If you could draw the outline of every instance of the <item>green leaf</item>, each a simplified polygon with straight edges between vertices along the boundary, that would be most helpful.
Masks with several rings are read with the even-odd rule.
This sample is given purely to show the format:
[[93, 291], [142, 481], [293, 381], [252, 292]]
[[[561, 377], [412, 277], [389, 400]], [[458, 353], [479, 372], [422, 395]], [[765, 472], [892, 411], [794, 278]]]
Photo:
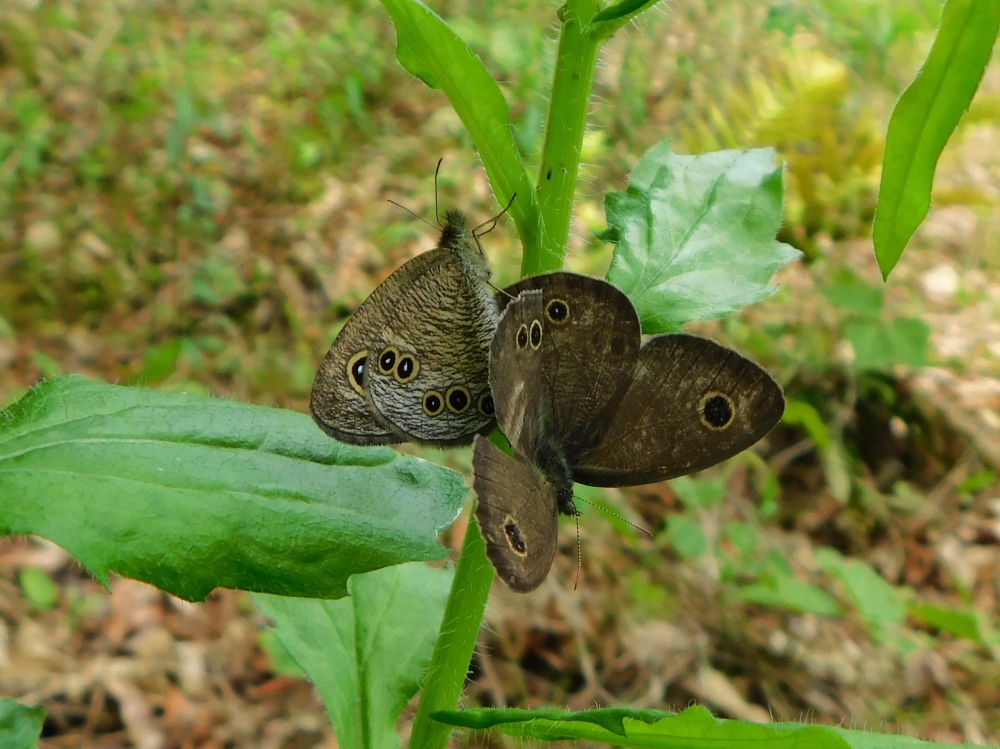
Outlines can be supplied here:
[[[750, 746], [756, 749], [944, 749], [952, 745], [922, 741], [897, 734], [881, 734], [865, 731], [798, 723], [759, 724], [742, 721], [716, 719], [704, 707], [693, 706], [676, 715], [650, 710], [601, 709], [574, 713], [563, 710], [472, 709], [463, 711], [443, 711], [435, 714], [435, 718], [450, 725], [482, 729], [496, 726], [507, 735], [553, 741], [580, 741], [646, 749], [745, 749]], [[586, 716], [611, 711], [621, 713], [622, 735], [602, 726], [608, 720], [601, 715], [590, 721]]]
[[501, 91], [477, 55], [432, 10], [417, 0], [381, 0], [391, 17], [397, 33], [397, 58], [401, 65], [428, 85], [443, 91], [472, 137], [498, 200], [505, 204], [516, 192], [517, 196], [509, 210], [525, 248], [541, 248], [543, 230], [535, 190], [526, 172], [513, 136], [508, 105]]
[[898, 261], [908, 241], [927, 214], [931, 199], [931, 188], [938, 158], [954, 129], [972, 101], [990, 57], [1000, 24], [1000, 2], [996, 0], [948, 0], [934, 44], [916, 79], [903, 94], [892, 113], [887, 132], [881, 182], [873, 229], [875, 253], [883, 277], [887, 277]]
[[801, 426], [821, 451], [826, 450], [830, 444], [831, 438], [829, 430], [816, 409], [809, 403], [794, 399], [789, 399], [781, 419], [782, 423]]
[[0, 530], [45, 536], [69, 551], [106, 585], [110, 570], [148, 582], [188, 600], [201, 600], [217, 586], [293, 595], [341, 597], [350, 575], [408, 561], [444, 557], [447, 551], [437, 542], [437, 532], [454, 520], [467, 493], [462, 476], [442, 467], [383, 448], [363, 448], [341, 444], [325, 436], [306, 415], [223, 400], [99, 384], [74, 375], [44, 382], [0, 416]]
[[29, 707], [6, 697], [0, 697], [0, 746], [4, 749], [34, 749], [41, 732], [45, 716], [45, 710], [41, 707]]
[[891, 322], [869, 319], [850, 321], [844, 325], [844, 336], [851, 344], [854, 354], [852, 365], [858, 371], [872, 370], [883, 371], [890, 369], [894, 364], [903, 364], [914, 368], [926, 365], [926, 353], [929, 341], [930, 331], [926, 323], [918, 319], [903, 318]]
[[296, 679], [306, 678], [306, 673], [298, 664], [277, 637], [271, 629], [258, 633], [258, 644], [268, 657], [272, 671], [278, 675]]
[[608, 38], [626, 23], [640, 13], [656, 4], [660, 0], [619, 0], [619, 2], [613, 3], [600, 11], [593, 17], [588, 29], [590, 33], [602, 38]]
[[680, 556], [686, 559], [693, 559], [705, 553], [707, 549], [707, 540], [704, 533], [700, 527], [692, 518], [681, 515], [670, 515], [667, 522], [666, 540]]
[[832, 548], [824, 547], [816, 550], [816, 558], [822, 568], [842, 582], [859, 613], [871, 627], [878, 629], [885, 625], [898, 625], [904, 623], [906, 616], [906, 605], [899, 591], [868, 565], [858, 559], [848, 559]]
[[738, 588], [739, 597], [746, 602], [768, 607], [815, 614], [823, 616], [839, 616], [842, 610], [833, 598], [820, 588], [787, 575], [773, 575], [757, 583]]
[[[852, 745], [831, 728], [800, 724], [764, 725], [741, 721], [716, 720], [704, 707], [694, 706], [674, 715], [648, 710], [603, 709], [576, 712], [561, 710], [521, 710], [475, 709], [437, 713], [435, 718], [453, 725], [478, 728], [498, 727], [508, 735], [535, 738], [548, 741], [574, 741], [599, 742], [617, 746], [672, 749], [735, 749], [751, 745], [756, 749], [845, 749]], [[620, 732], [606, 727], [610, 722], [616, 730], [620, 721]]]
[[844, 270], [836, 276], [836, 280], [822, 288], [822, 292], [835, 307], [862, 315], [878, 317], [882, 313], [884, 293], [883, 289], [869, 284], [848, 270]]
[[29, 604], [37, 610], [48, 610], [56, 606], [59, 600], [59, 588], [44, 570], [36, 567], [25, 567], [20, 570], [19, 580], [22, 590]]
[[342, 749], [399, 749], [396, 720], [423, 682], [440, 626], [453, 574], [451, 570], [431, 568], [421, 563], [410, 563], [351, 577], [348, 585], [350, 597], [335, 601], [260, 595], [253, 596], [260, 610], [275, 621], [275, 636], [321, 692]]
[[690, 476], [683, 476], [669, 481], [670, 487], [678, 496], [687, 508], [691, 509], [716, 505], [724, 499], [726, 491], [724, 483], [716, 479], [695, 479]]
[[797, 250], [774, 239], [782, 220], [782, 181], [780, 168], [775, 169], [773, 150], [723, 151], [696, 156], [675, 155], [666, 141], [650, 149], [632, 172], [628, 191], [608, 194], [605, 202], [611, 238], [618, 241], [607, 279], [628, 294], [638, 310], [644, 332], [651, 334], [675, 330], [684, 322], [717, 318], [770, 295], [776, 288], [768, 284], [776, 269], [801, 256]]
[[910, 606], [909, 613], [929, 626], [972, 641], [982, 643], [984, 639], [980, 631], [978, 620], [974, 614], [930, 604], [915, 604]]

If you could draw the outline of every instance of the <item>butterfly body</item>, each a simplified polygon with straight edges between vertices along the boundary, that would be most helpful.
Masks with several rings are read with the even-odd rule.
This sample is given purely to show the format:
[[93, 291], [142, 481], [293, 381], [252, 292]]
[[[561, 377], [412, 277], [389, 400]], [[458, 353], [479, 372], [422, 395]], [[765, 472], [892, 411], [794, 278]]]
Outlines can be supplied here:
[[557, 513], [577, 514], [572, 499], [572, 481], [597, 486], [626, 486], [664, 480], [705, 468], [746, 449], [770, 430], [783, 413], [784, 401], [780, 388], [762, 368], [733, 351], [708, 340], [683, 333], [654, 337], [643, 344], [638, 316], [628, 297], [609, 283], [577, 274], [561, 272], [526, 279], [507, 290], [514, 301], [507, 301], [490, 348], [490, 381], [500, 425], [514, 453], [509, 457], [485, 439], [477, 439], [474, 459], [477, 514], [487, 542], [487, 551], [500, 576], [516, 591], [531, 590], [543, 581], [554, 557]]
[[492, 274], [463, 214], [451, 210], [446, 217], [438, 247], [422, 254], [400, 267], [373, 291], [340, 332], [323, 361], [315, 379], [310, 405], [315, 420], [331, 437], [355, 444], [386, 444], [412, 440], [437, 445], [465, 444], [494, 422], [488, 384], [488, 352], [499, 310], [487, 282]]

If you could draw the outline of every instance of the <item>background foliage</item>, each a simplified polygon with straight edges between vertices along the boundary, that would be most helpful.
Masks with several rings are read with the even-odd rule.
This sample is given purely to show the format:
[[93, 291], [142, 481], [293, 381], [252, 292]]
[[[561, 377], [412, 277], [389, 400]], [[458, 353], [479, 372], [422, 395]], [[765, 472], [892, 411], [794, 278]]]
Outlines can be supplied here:
[[[629, 23], [604, 49], [569, 246], [570, 268], [603, 275], [610, 261], [602, 203], [604, 192], [622, 190], [641, 153], [667, 136], [679, 152], [774, 145], [786, 164], [784, 239], [805, 252], [810, 262], [782, 272], [778, 295], [738, 316], [690, 327], [748, 351], [779, 375], [791, 398], [790, 414], [762, 448], [704, 476], [627, 492], [582, 491], [596, 505], [613, 507], [654, 530], [652, 542], [594, 511], [583, 520], [585, 577], [580, 593], [568, 592], [576, 560], [570, 532], [547, 587], [525, 599], [497, 589], [473, 665], [469, 702], [502, 705], [621, 703], [666, 708], [696, 699], [731, 717], [796, 719], [893, 725], [937, 740], [998, 741], [995, 603], [997, 569], [998, 357], [996, 78], [994, 67], [940, 164], [930, 218], [887, 287], [879, 287], [869, 237], [887, 112], [928, 48], [938, 3], [825, 2], [679, 3]], [[303, 410], [315, 367], [341, 321], [387, 272], [434, 241], [426, 226], [382, 201], [389, 196], [430, 216], [433, 164], [445, 156], [440, 200], [485, 218], [497, 210], [466, 134], [442, 98], [415, 81], [394, 61], [390, 20], [377, 4], [256, 1], [158, 5], [18, 1], [0, 9], [0, 402], [10, 402], [41, 377], [64, 372]], [[53, 548], [17, 539], [2, 546], [3, 692], [47, 705], [46, 735], [163, 744], [315, 745], [329, 738], [308, 687], [296, 681], [278, 642], [256, 639], [265, 624], [239, 595], [221, 592], [199, 610], [122, 580], [109, 597]], [[453, 4], [435, 6], [501, 82], [529, 168], [537, 167], [547, 86], [555, 51], [548, 35], [554, 9], [543, 4]], [[513, 233], [497, 230], [486, 244], [501, 284], [518, 275]], [[468, 454], [460, 452], [427, 456], [467, 470]], [[445, 539], [458, 547], [462, 524]]]

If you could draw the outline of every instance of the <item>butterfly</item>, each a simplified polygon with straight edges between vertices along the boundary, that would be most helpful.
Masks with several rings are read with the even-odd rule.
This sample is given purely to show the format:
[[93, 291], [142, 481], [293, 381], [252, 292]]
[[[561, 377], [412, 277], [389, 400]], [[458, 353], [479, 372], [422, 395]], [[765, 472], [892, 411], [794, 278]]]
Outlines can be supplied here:
[[546, 578], [557, 548], [557, 514], [578, 514], [573, 499], [573, 482], [604, 487], [652, 483], [701, 470], [737, 454], [762, 438], [779, 420], [785, 407], [781, 388], [763, 368], [734, 351], [705, 338], [681, 333], [655, 336], [643, 343], [638, 315], [628, 296], [606, 281], [566, 272], [557, 272], [522, 280], [507, 290], [513, 300], [506, 302], [490, 347], [489, 378], [498, 424], [513, 448], [510, 456], [483, 436], [476, 437], [473, 463], [478, 519], [486, 541], [488, 556], [502, 579], [515, 591], [532, 591]]

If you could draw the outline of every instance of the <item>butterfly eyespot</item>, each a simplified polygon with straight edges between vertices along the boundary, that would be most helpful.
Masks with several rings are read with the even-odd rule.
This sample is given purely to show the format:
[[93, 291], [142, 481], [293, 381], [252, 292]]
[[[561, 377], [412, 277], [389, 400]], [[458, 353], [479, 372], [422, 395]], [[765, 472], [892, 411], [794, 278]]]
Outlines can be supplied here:
[[424, 412], [431, 417], [436, 416], [444, 410], [444, 400], [440, 393], [434, 390], [430, 390], [424, 393], [422, 404]]
[[400, 358], [395, 370], [395, 377], [397, 381], [404, 384], [413, 380], [419, 372], [419, 363], [411, 354], [403, 354]]
[[468, 389], [460, 385], [456, 385], [448, 389], [446, 397], [447, 403], [450, 410], [457, 414], [465, 413], [471, 403], [471, 396]]
[[522, 534], [517, 524], [512, 517], [508, 515], [504, 521], [503, 528], [509, 544], [512, 550], [517, 554], [522, 557], [527, 555], [527, 545]]
[[363, 383], [363, 379], [365, 364], [368, 357], [368, 350], [362, 350], [351, 357], [347, 364], [347, 373], [349, 382], [354, 390], [360, 394], [365, 396], [365, 391]]
[[735, 415], [735, 407], [730, 397], [722, 393], [713, 391], [703, 396], [699, 405], [699, 418], [705, 426], [713, 430], [723, 430], [731, 424]]
[[517, 348], [522, 349], [526, 347], [528, 343], [528, 327], [523, 323], [519, 328], [516, 335], [516, 342]]
[[570, 312], [568, 304], [564, 301], [560, 299], [552, 299], [546, 306], [546, 315], [551, 322], [558, 323], [565, 322], [569, 317]]
[[495, 404], [492, 395], [489, 393], [485, 393], [479, 398], [478, 409], [483, 415], [492, 417], [495, 412]]
[[542, 337], [542, 327], [540, 322], [536, 319], [532, 321], [530, 331], [530, 340], [532, 349], [538, 349], [541, 343]]
[[390, 346], [383, 350], [378, 359], [378, 367], [383, 374], [391, 374], [396, 363], [398, 352], [395, 348]]

